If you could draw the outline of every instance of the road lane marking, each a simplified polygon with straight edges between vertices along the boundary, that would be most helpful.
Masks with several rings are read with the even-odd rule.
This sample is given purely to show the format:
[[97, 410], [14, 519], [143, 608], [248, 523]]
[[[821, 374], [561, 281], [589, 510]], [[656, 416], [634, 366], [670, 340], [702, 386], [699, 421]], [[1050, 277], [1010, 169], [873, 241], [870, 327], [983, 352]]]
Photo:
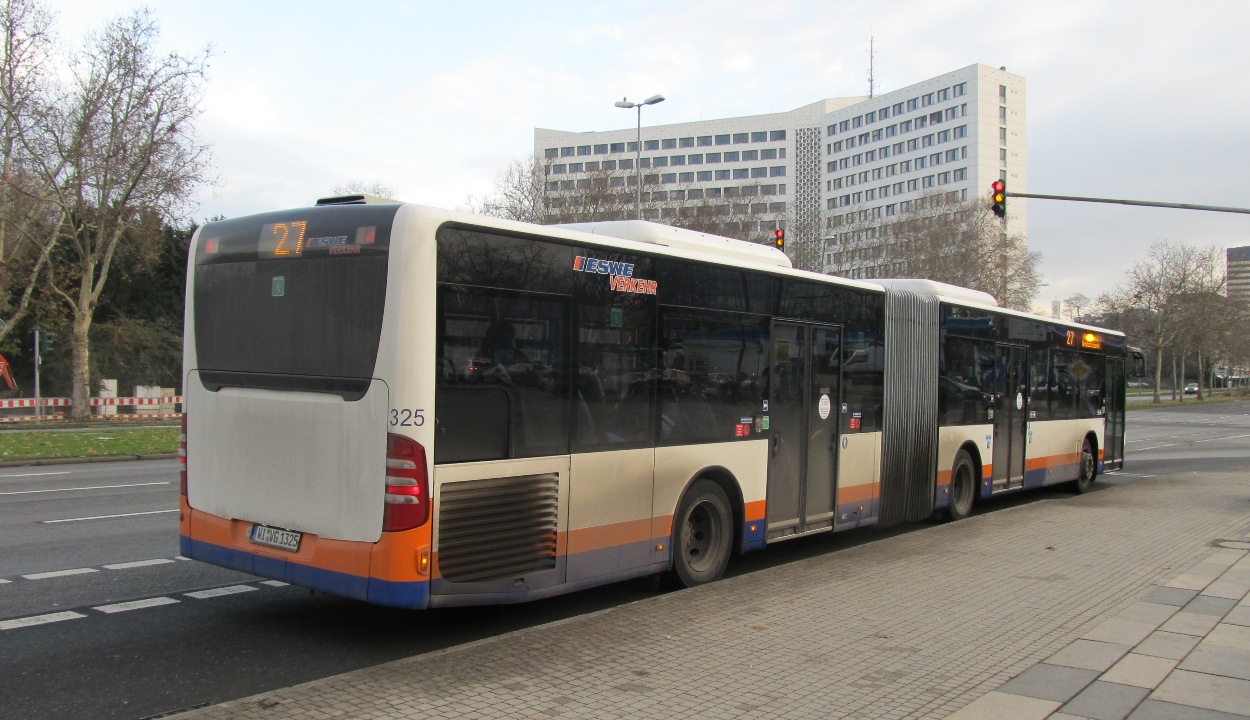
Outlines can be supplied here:
[[22, 575], [21, 577], [30, 580], [36, 580], [76, 575], [99, 572], [94, 568], [77, 568], [66, 570], [54, 571]]
[[1209, 438], [1201, 440], [1191, 440], [1181, 443], [1174, 443], [1158, 445], [1142, 448], [1135, 448], [1133, 452], [1139, 452], [1161, 448], [1170, 447], [1187, 444], [1193, 444], [1226, 440], [1238, 439], [1250, 437], [1250, 433], [1243, 435], [1231, 436], [1223, 437]]
[[92, 609], [108, 614], [178, 603], [181, 601], [168, 597], [163, 596], [145, 599], [94, 607]]
[[49, 524], [82, 521], [128, 517], [179, 512], [178, 508], [169, 510], [151, 511], [120, 514], [107, 515], [73, 518], [38, 521], [44, 524]]
[[259, 583], [265, 585], [272, 587], [285, 587], [290, 584], [280, 581], [274, 580], [266, 580]]
[[122, 488], [139, 487], [159, 485], [171, 485], [172, 481], [164, 481], [160, 482], [155, 482], [101, 486], [96, 486], [56, 489], [50, 489], [19, 491], [12, 491], [0, 492], [0, 496], [13, 495], [45, 493], [77, 491]]
[[102, 567], [106, 569], [113, 570], [127, 569], [141, 567], [156, 565], [173, 563], [174, 561], [170, 559], [165, 559], [154, 559], [103, 565]]
[[49, 472], [29, 473], [9, 475], [0, 475], [0, 479], [20, 478], [59, 475], [67, 475], [71, 473], [68, 471], [56, 471], [54, 472]]
[[1139, 477], [1144, 478], [1153, 478], [1157, 476], [1155, 475], [1138, 474], [1132, 473], [1127, 473], [1120, 471], [1115, 471], [1106, 474], [1114, 476]]
[[205, 599], [257, 590], [257, 588], [247, 585], [236, 585], [231, 586], [202, 591], [198, 591], [189, 593], [185, 593], [185, 596], [200, 599]]
[[71, 611], [61, 612], [15, 619], [0, 621], [0, 630], [8, 630], [21, 628], [86, 617], [86, 615]]
[[1200, 440], [1194, 441], [1195, 443], [1202, 442], [1206, 442], [1224, 440], [1238, 439], [1243, 438], [1250, 437], [1250, 433], [1245, 435], [1232, 436], [1228, 437], [1212, 438], [1204, 440]]
[[10, 580], [6, 579], [0, 578], [0, 584], [6, 584], [11, 582]]

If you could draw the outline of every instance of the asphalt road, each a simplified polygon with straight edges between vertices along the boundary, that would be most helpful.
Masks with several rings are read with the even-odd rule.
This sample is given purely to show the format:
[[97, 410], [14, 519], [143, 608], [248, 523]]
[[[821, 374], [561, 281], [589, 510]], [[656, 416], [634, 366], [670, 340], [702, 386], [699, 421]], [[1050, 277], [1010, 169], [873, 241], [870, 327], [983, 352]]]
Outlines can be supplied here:
[[[647, 582], [625, 583], [525, 605], [416, 613], [378, 608], [326, 596], [177, 558], [177, 463], [169, 461], [0, 468], [0, 678], [0, 708], [10, 717], [139, 719], [249, 695], [630, 602], [655, 593]], [[1158, 482], [1181, 482], [1186, 474], [1243, 467], [1250, 456], [1250, 400], [1135, 410], [1130, 413], [1128, 461], [1123, 472], [1101, 478], [1096, 488]], [[736, 560], [730, 573], [749, 573], [912, 530], [906, 527], [887, 531], [861, 531], [788, 542]], [[993, 512], [1023, 504], [1071, 498], [1065, 491], [1050, 489], [981, 503], [977, 512]]]

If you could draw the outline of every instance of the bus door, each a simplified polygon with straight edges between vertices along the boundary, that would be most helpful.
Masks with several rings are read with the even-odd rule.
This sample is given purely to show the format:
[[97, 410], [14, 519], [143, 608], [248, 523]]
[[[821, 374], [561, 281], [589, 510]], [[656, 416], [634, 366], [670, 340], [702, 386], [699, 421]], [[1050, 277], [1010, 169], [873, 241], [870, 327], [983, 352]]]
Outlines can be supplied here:
[[1125, 367], [1123, 358], [1108, 358], [1107, 372], [1105, 378], [1104, 395], [1105, 421], [1103, 471], [1119, 470], [1123, 465], [1125, 430]]
[[777, 539], [832, 527], [835, 513], [838, 434], [840, 394], [839, 382], [841, 327], [809, 323], [775, 322], [772, 327], [773, 344], [770, 367], [770, 383], [767, 413], [770, 420], [770, 461], [767, 498], [768, 539]]
[[994, 491], [1023, 487], [1024, 480], [1026, 429], [1027, 425], [1028, 379], [1025, 347], [999, 344], [995, 347], [994, 404], [993, 429], [994, 433], [992, 482]]

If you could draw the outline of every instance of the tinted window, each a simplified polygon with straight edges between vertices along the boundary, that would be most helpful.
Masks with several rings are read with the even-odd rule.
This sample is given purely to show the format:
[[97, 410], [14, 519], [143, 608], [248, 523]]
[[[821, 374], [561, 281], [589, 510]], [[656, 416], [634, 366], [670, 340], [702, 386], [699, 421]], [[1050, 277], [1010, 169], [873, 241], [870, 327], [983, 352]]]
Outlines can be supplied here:
[[357, 400], [369, 386], [378, 350], [387, 281], [390, 230], [398, 205], [361, 205], [306, 208], [206, 224], [201, 230], [195, 261], [194, 314], [198, 369], [206, 387], [235, 386], [334, 392]]
[[444, 286], [439, 296], [438, 377], [435, 420], [438, 433], [434, 461], [441, 463], [567, 453], [568, 421], [568, 377], [566, 338], [567, 298], [529, 293], [515, 293], [475, 288], [459, 289]]
[[659, 299], [662, 304], [735, 311], [746, 311], [751, 304], [748, 298], [749, 287], [767, 287], [763, 286], [748, 286], [744, 273], [736, 270], [661, 259], [657, 263], [659, 270]]
[[[650, 446], [654, 441], [654, 403], [655, 383], [650, 381], [658, 366], [658, 355], [655, 349], [655, 296], [645, 292], [629, 292], [617, 289], [609, 276], [589, 272], [577, 274], [575, 281], [577, 325], [574, 349], [576, 359], [573, 386], [573, 445], [575, 450], [584, 451]], [[579, 250], [583, 255], [605, 261], [612, 267], [629, 267], [632, 279], [642, 280], [654, 278], [653, 264], [650, 259], [602, 250]]]
[[666, 444], [728, 441], [734, 440], [739, 426], [760, 412], [768, 381], [763, 372], [767, 364], [768, 320], [762, 317], [664, 308], [661, 312], [661, 363], [647, 380], [656, 386], [660, 404], [660, 441]]
[[1056, 419], [1067, 419], [1094, 417], [1102, 415], [1106, 358], [1092, 354], [1059, 350], [1054, 350], [1051, 354], [1052, 361], [1049, 376], [1052, 417]]
[[570, 290], [573, 253], [570, 247], [526, 238], [508, 236], [453, 226], [443, 226], [437, 231], [439, 281], [445, 283], [567, 294]]
[[984, 424], [992, 421], [989, 414], [993, 389], [994, 356], [992, 343], [947, 335], [944, 339], [940, 357], [938, 390], [939, 424], [944, 425]]

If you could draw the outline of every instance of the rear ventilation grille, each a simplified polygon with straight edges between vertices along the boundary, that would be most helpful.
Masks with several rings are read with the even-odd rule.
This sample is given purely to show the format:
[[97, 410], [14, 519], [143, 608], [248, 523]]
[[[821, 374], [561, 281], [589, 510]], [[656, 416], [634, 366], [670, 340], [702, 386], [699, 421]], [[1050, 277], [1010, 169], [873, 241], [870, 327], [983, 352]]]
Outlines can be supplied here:
[[559, 477], [556, 473], [449, 483], [440, 487], [438, 563], [442, 577], [453, 582], [477, 582], [516, 578], [556, 567]]

